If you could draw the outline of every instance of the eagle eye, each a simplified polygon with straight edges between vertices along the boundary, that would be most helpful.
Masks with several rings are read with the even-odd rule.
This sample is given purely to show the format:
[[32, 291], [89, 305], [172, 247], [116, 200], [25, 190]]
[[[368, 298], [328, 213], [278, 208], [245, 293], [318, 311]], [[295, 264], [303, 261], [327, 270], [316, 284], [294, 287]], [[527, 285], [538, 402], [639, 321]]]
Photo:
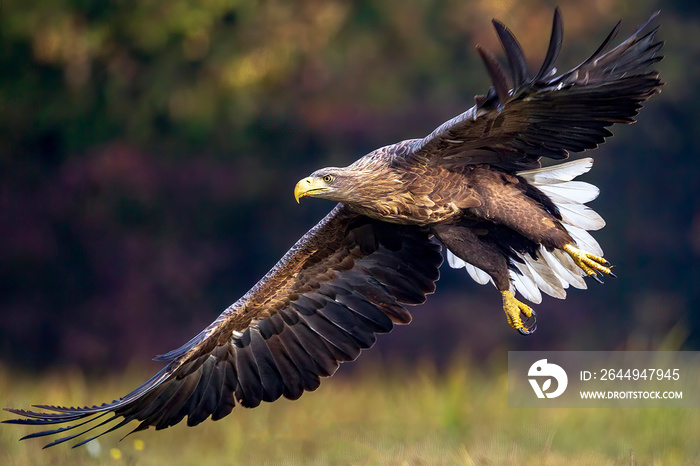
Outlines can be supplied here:
[[330, 183], [336, 178], [332, 175], [328, 174], [324, 176], [323, 175], [322, 180], [326, 183]]

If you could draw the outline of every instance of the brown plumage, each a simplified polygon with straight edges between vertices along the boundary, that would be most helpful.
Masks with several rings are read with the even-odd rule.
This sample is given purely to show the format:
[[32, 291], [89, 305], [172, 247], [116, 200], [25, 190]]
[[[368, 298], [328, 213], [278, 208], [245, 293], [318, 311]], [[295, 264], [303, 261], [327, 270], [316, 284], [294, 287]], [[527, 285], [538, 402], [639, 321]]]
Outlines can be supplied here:
[[[425, 138], [408, 140], [373, 151], [346, 168], [325, 168], [298, 182], [295, 197], [320, 197], [340, 203], [298, 242], [264, 278], [198, 335], [182, 347], [157, 358], [168, 364], [154, 377], [123, 398], [99, 406], [79, 408], [36, 406], [44, 411], [7, 410], [22, 417], [2, 422], [38, 425], [75, 424], [26, 436], [64, 435], [47, 446], [70, 440], [96, 428], [96, 435], [82, 439], [76, 446], [133, 421], [140, 422], [134, 431], [172, 426], [186, 417], [189, 426], [228, 415], [237, 403], [248, 408], [284, 396], [293, 400], [319, 386], [320, 378], [332, 375], [342, 361], [351, 361], [375, 342], [376, 336], [412, 319], [405, 306], [422, 303], [435, 289], [445, 245], [450, 266], [466, 269], [478, 283], [493, 282], [501, 293], [508, 322], [523, 334], [535, 331], [520, 316], [535, 319], [531, 308], [513, 297], [516, 290], [535, 303], [541, 299], [540, 291], [562, 299], [569, 285], [585, 289], [584, 277], [611, 273], [599, 247], [587, 231], [603, 227], [603, 219], [583, 204], [598, 196], [596, 187], [571, 180], [591, 168], [590, 158], [540, 169], [540, 158], [564, 159], [569, 152], [594, 148], [610, 135], [608, 125], [631, 122], [644, 101], [659, 90], [662, 83], [653, 67], [663, 43], [654, 41], [655, 29], [643, 35], [647, 23], [617, 48], [606, 51], [620, 24], [592, 56], [575, 69], [554, 78], [553, 66], [561, 45], [562, 29], [559, 11], [555, 11], [552, 36], [543, 65], [531, 78], [520, 46], [504, 24], [493, 22], [510, 64], [507, 73], [487, 50], [478, 49], [494, 84], [485, 96], [476, 97], [476, 106], [440, 126]], [[102, 420], [89, 427], [84, 424], [98, 418]]]

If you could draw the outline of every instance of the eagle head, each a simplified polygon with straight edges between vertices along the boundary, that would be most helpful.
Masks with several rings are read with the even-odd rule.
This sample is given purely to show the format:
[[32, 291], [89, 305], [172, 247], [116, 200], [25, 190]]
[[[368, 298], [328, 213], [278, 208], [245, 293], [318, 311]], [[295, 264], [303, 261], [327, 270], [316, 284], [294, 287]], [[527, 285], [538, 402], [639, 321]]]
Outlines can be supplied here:
[[384, 149], [379, 149], [359, 159], [354, 163], [346, 167], [330, 167], [319, 169], [297, 183], [294, 192], [297, 202], [304, 197], [316, 197], [352, 206], [355, 211], [360, 211], [371, 216], [373, 211], [379, 214], [395, 209], [385, 204], [395, 204], [403, 192], [407, 189], [401, 178], [399, 169], [391, 165], [392, 157], [387, 157]]
[[299, 181], [296, 185], [294, 191], [294, 195], [297, 202], [304, 197], [316, 197], [338, 202], [348, 202], [351, 194], [356, 186], [354, 173], [346, 168], [329, 167], [322, 169], [316, 171], [309, 176]]

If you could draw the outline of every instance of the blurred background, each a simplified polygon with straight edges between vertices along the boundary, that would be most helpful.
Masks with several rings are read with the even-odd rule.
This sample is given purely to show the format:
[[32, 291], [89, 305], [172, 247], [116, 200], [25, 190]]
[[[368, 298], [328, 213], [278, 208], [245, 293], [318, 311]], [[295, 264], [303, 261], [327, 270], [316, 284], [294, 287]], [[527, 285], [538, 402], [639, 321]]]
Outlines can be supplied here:
[[27, 429], [0, 428], [0, 462], [10, 464], [93, 464], [96, 459], [134, 464], [258, 462], [503, 464], [636, 464], [688, 464], [700, 462], [700, 421], [692, 410], [520, 410], [507, 408], [505, 370], [508, 350], [700, 350], [700, 220], [699, 159], [700, 3], [689, 0], [559, 0], [399, 0], [346, 2], [329, 0], [139, 0], [0, 0], [0, 405], [17, 407], [39, 402], [73, 405], [106, 401], [128, 392], [161, 366], [149, 359], [189, 340], [268, 271], [290, 246], [332, 208], [330, 201], [306, 200], [297, 206], [292, 193], [295, 182], [321, 166], [346, 165], [377, 147], [428, 134], [439, 124], [473, 105], [473, 96], [487, 91], [490, 82], [473, 46], [479, 44], [501, 53], [490, 19], [502, 19], [519, 38], [533, 70], [538, 68], [547, 48], [554, 6], [561, 6], [565, 32], [559, 70], [567, 70], [591, 55], [620, 17], [624, 19], [618, 43], [660, 8], [665, 59], [657, 66], [667, 86], [647, 103], [635, 125], [614, 127], [615, 137], [594, 152], [595, 167], [581, 179], [601, 187], [601, 196], [591, 204], [609, 223], [595, 234], [620, 277], [571, 292], [565, 302], [548, 297], [537, 307], [539, 331], [523, 338], [507, 325], [496, 289], [475, 284], [466, 273], [445, 267], [437, 291], [424, 306], [413, 308], [414, 322], [379, 338], [377, 345], [310, 396], [236, 412], [221, 422], [142, 433], [118, 444], [119, 435], [108, 436], [77, 453], [57, 446], [48, 457], [36, 441], [16, 442]]
[[666, 86], [646, 104], [636, 125], [614, 127], [615, 137], [594, 153], [595, 167], [583, 179], [601, 187], [601, 196], [591, 204], [609, 223], [595, 234], [620, 277], [599, 285], [589, 280], [589, 291], [572, 290], [565, 302], [548, 297], [538, 306], [539, 330], [525, 339], [508, 327], [495, 288], [474, 284], [465, 272], [444, 267], [437, 293], [424, 305], [413, 309], [414, 322], [384, 337], [361, 359], [408, 364], [418, 359], [441, 365], [457, 354], [483, 362], [515, 349], [579, 350], [700, 349], [700, 212], [698, 183], [700, 48], [700, 8], [695, 1], [599, 0], [589, 2], [532, 0], [334, 1], [173, 0], [169, 1], [2, 0], [0, 14], [0, 363], [11, 372], [40, 373], [49, 369], [77, 368], [89, 374], [116, 373], [184, 343], [248, 290], [333, 204], [313, 199], [296, 205], [292, 193], [296, 181], [324, 165], [346, 165], [376, 147], [428, 134], [436, 126], [473, 105], [473, 95], [485, 93], [490, 83], [473, 46], [478, 43], [501, 53], [490, 19], [502, 19], [519, 38], [533, 70], [539, 66], [548, 44], [553, 7], [560, 5], [566, 29], [558, 69], [566, 70], [591, 55], [620, 17], [624, 19], [618, 43], [659, 8], [665, 59], [658, 66]]

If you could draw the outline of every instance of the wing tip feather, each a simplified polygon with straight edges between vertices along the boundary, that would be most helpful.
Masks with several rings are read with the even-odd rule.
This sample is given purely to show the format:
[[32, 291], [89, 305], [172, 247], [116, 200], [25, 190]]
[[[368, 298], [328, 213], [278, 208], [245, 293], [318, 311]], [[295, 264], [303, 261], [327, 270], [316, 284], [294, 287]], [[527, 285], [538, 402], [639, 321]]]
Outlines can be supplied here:
[[499, 101], [499, 106], [505, 105], [509, 97], [509, 87], [507, 78], [505, 72], [496, 58], [489, 50], [477, 44], [476, 48], [485, 66], [491, 80], [493, 88]]

